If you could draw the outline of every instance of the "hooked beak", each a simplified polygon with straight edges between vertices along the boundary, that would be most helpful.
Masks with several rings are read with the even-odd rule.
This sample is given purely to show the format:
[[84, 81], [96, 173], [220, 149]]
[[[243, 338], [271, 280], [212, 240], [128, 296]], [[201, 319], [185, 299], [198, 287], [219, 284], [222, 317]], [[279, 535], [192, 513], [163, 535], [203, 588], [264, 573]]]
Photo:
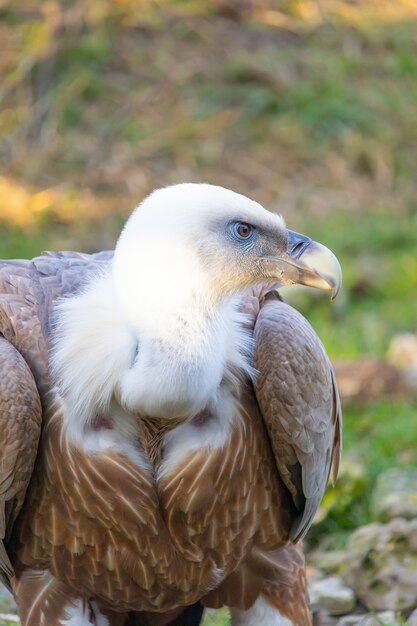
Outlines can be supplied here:
[[335, 255], [326, 247], [295, 231], [288, 230], [288, 245], [286, 254], [275, 260], [277, 272], [277, 279], [287, 284], [300, 284], [332, 292], [332, 300], [336, 297], [340, 289], [342, 281], [342, 273], [340, 265]]

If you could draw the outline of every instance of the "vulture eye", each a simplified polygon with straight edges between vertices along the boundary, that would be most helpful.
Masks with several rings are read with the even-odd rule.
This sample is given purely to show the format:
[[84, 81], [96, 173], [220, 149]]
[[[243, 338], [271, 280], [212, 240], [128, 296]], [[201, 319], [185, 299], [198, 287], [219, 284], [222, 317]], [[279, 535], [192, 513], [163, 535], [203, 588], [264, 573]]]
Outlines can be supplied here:
[[244, 240], [248, 240], [256, 229], [253, 226], [247, 223], [243, 222], [237, 222], [232, 224], [232, 231], [234, 235], [237, 239], [242, 241]]

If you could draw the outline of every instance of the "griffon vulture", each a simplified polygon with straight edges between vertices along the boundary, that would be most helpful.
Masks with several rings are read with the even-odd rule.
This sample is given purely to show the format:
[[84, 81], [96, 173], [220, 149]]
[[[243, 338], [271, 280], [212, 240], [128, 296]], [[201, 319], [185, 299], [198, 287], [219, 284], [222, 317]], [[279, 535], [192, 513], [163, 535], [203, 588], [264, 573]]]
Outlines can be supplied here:
[[276, 295], [278, 285], [300, 283], [337, 293], [341, 280], [340, 266], [329, 249], [285, 228], [283, 220], [250, 199], [226, 189], [209, 185], [183, 184], [155, 191], [132, 213], [113, 252], [89, 255], [69, 252], [47, 254], [34, 259], [0, 262], [0, 577], [13, 591], [23, 626], [111, 626], [172, 624], [198, 626], [204, 607], [230, 606], [233, 626], [307, 626], [311, 623], [302, 550], [299, 541], [309, 528], [325, 489], [332, 463], [335, 475], [339, 459], [341, 414], [332, 368], [320, 341], [305, 319]]

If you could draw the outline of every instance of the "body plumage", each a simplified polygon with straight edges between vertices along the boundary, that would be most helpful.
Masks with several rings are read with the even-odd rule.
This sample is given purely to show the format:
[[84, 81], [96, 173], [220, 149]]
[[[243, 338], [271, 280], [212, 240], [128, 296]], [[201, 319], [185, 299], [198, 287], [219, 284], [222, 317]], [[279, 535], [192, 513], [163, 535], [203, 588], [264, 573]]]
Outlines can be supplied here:
[[[231, 606], [234, 625], [253, 623], [261, 601], [272, 613], [268, 623], [306, 626], [310, 620], [302, 553], [298, 539], [306, 532], [324, 491], [333, 458], [338, 459], [340, 439], [340, 409], [331, 366], [317, 336], [301, 315], [277, 298], [272, 270], [263, 269], [257, 278], [248, 259], [226, 277], [227, 259], [220, 246], [213, 261], [218, 233], [207, 228], [200, 239], [184, 225], [193, 206], [200, 201], [200, 211], [210, 210], [210, 224], [225, 224], [225, 245], [229, 246], [231, 212], [241, 224], [258, 220], [257, 229], [270, 227], [286, 255], [285, 227], [278, 217], [257, 215], [259, 205], [242, 203], [236, 193], [205, 186], [180, 186], [163, 190], [136, 211], [113, 254], [54, 253], [29, 261], [7, 261], [0, 263], [0, 363], [7, 375], [0, 386], [0, 418], [6, 426], [6, 448], [24, 452], [24, 468], [19, 453], [9, 468], [0, 452], [0, 495], [5, 517], [0, 526], [8, 556], [0, 554], [0, 566], [4, 580], [12, 586], [24, 626], [161, 624], [199, 622], [199, 606]], [[159, 214], [166, 215], [166, 203], [182, 199], [182, 210], [167, 215], [154, 265], [146, 268]], [[231, 259], [238, 259], [232, 240]], [[140, 231], [144, 246], [135, 245]]]

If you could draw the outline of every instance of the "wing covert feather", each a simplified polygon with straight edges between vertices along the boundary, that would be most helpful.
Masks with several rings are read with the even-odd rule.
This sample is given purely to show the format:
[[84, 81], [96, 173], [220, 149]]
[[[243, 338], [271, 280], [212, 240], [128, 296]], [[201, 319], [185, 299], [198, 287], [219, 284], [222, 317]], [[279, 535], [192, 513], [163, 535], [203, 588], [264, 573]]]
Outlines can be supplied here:
[[111, 252], [92, 255], [84, 255], [77, 253], [51, 253], [32, 260], [0, 260], [0, 431], [1, 435], [0, 460], [0, 578], [8, 587], [13, 571], [6, 550], [6, 545], [11, 537], [13, 524], [21, 508], [34, 467], [40, 434], [42, 419], [41, 402], [50, 389], [48, 370], [48, 347], [46, 338], [49, 333], [51, 312], [54, 301], [69, 291], [73, 291], [80, 287], [88, 274], [103, 266], [113, 256]]
[[4, 544], [10, 538], [12, 526], [21, 508], [33, 469], [39, 440], [41, 423], [41, 410], [40, 399], [32, 373], [20, 353], [5, 339], [0, 334], [0, 430], [2, 439], [0, 449], [0, 578], [9, 588], [13, 572]]
[[322, 344], [313, 329], [300, 313], [271, 294], [267, 295], [262, 304], [255, 325], [254, 333], [255, 341], [254, 364], [259, 373], [254, 383], [257, 400], [269, 434], [278, 470], [294, 501], [298, 514], [293, 522], [290, 537], [295, 541], [304, 536], [311, 524], [325, 490], [332, 464], [336, 475], [340, 454], [341, 412], [339, 398], [332, 367]]

